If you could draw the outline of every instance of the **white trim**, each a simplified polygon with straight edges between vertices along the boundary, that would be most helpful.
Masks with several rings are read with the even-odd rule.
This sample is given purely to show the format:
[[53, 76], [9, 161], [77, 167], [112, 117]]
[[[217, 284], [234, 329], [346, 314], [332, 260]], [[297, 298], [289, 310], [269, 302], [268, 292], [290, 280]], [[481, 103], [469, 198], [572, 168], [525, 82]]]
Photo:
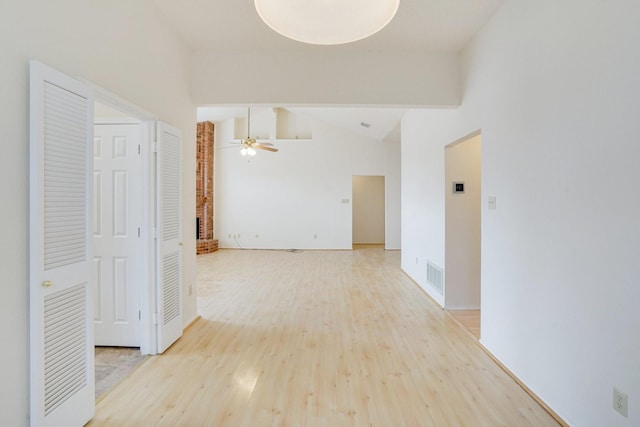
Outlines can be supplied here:
[[77, 80], [90, 87], [94, 93], [94, 100], [125, 113], [130, 116], [140, 120], [157, 120], [157, 116], [133, 103], [97, 85], [96, 84], [81, 77], [76, 77]]
[[157, 310], [156, 301], [156, 290], [157, 284], [156, 269], [157, 259], [155, 237], [155, 218], [156, 214], [155, 209], [156, 202], [155, 195], [155, 157], [152, 153], [156, 124], [155, 120], [144, 120], [141, 124], [141, 132], [142, 186], [142, 195], [146, 194], [147, 198], [142, 206], [141, 216], [143, 220], [141, 237], [144, 250], [141, 258], [145, 268], [142, 274], [142, 283], [140, 299], [141, 314], [141, 354], [157, 354], [157, 334], [154, 317]]
[[103, 118], [95, 119], [94, 117], [94, 125], [141, 125], [142, 121], [134, 118]]

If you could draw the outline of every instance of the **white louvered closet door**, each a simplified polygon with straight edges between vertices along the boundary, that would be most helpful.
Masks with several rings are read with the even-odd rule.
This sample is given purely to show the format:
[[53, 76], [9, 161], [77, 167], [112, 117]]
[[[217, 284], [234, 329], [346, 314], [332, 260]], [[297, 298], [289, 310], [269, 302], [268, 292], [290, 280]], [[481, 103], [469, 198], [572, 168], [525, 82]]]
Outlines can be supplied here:
[[158, 249], [158, 304], [159, 308], [158, 329], [158, 353], [162, 353], [182, 335], [183, 326], [182, 311], [182, 240], [181, 143], [181, 136], [180, 131], [163, 123], [158, 123], [157, 132], [157, 185], [158, 193], [157, 197]]
[[30, 421], [32, 426], [81, 426], [91, 419], [95, 411], [94, 382], [94, 359], [90, 286], [92, 267], [90, 231], [91, 145], [93, 114], [93, 101], [90, 89], [79, 82], [37, 62], [32, 62], [30, 80], [30, 391]]

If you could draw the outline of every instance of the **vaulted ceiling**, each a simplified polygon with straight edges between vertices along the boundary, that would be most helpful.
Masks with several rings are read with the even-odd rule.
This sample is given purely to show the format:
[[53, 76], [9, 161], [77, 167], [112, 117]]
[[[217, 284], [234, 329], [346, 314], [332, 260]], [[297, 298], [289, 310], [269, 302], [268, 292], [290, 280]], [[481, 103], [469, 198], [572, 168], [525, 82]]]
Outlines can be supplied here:
[[[334, 52], [350, 53], [393, 52], [458, 53], [488, 20], [505, 0], [401, 0], [397, 14], [386, 28], [366, 39], [344, 45], [332, 46], [309, 45], [291, 40], [279, 35], [262, 22], [256, 11], [252, 0], [154, 0], [167, 23], [194, 54], [200, 52], [297, 52], [323, 55]], [[306, 114], [349, 130], [381, 140], [398, 132], [398, 123], [404, 110], [375, 108], [298, 108], [296, 112]], [[200, 111], [199, 120], [222, 120], [230, 116], [241, 116], [244, 109], [214, 108]], [[362, 122], [371, 124], [370, 128], [363, 128]]]
[[363, 50], [394, 51], [459, 52], [505, 0], [401, 0], [397, 14], [386, 28], [367, 39], [340, 46], [311, 46], [282, 37], [264, 24], [256, 12], [252, 0], [154, 0], [169, 24], [183, 41], [194, 51], [215, 50], [242, 50], [246, 51], [327, 49], [351, 51]]

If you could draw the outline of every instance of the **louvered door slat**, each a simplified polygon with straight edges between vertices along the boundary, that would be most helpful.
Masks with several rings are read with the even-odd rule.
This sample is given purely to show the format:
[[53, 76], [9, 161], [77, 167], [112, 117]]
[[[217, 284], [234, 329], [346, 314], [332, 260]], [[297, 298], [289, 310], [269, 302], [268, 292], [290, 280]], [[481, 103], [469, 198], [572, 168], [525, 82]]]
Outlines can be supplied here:
[[163, 324], [167, 324], [174, 320], [180, 313], [180, 289], [178, 253], [173, 253], [163, 258], [163, 314]]
[[45, 415], [64, 402], [64, 398], [71, 396], [87, 383], [87, 373], [85, 359], [85, 338], [87, 334], [85, 321], [87, 300], [85, 285], [79, 285], [45, 298], [44, 314], [45, 318], [45, 342], [44, 346], [45, 360]]
[[180, 193], [180, 164], [175, 160], [180, 158], [180, 142], [177, 136], [167, 132], [163, 134], [162, 144], [163, 156], [162, 155], [163, 183], [163, 195], [162, 204], [163, 226], [162, 235], [164, 241], [179, 238], [180, 232], [180, 210], [181, 206]]
[[84, 85], [41, 64], [32, 62], [30, 93], [30, 371], [30, 421], [32, 426], [60, 426], [83, 425], [91, 419], [95, 407], [90, 295], [91, 250], [89, 243], [91, 167], [93, 104], [90, 91]]
[[180, 135], [177, 130], [160, 123], [157, 131], [159, 140], [158, 167], [158, 214], [160, 229], [159, 249], [161, 256], [158, 270], [159, 284], [159, 305], [161, 309], [161, 316], [158, 332], [158, 352], [161, 353], [182, 335], [182, 284], [181, 261], [182, 257], [181, 244], [182, 232], [181, 213], [182, 208], [181, 191], [181, 144]]
[[[52, 84], [45, 84], [44, 92], [46, 113], [44, 123], [45, 132], [44, 157], [44, 257], [45, 271], [85, 260], [87, 254], [85, 228], [87, 223], [86, 188], [87, 164], [87, 137], [83, 119], [87, 114], [86, 101]], [[49, 210], [69, 214], [63, 223], [49, 220]], [[64, 244], [59, 241], [67, 235], [80, 240], [77, 244]], [[61, 153], [60, 149], [77, 154], [67, 157]], [[66, 179], [70, 173], [79, 178], [72, 181]]]

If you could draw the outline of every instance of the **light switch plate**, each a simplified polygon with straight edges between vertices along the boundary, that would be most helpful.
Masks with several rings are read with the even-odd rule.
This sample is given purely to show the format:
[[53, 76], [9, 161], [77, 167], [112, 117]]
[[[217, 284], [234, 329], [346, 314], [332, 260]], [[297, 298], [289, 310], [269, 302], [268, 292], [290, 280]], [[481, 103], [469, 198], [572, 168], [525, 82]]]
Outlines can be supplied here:
[[494, 196], [489, 196], [488, 199], [488, 209], [493, 210], [497, 209], [496, 208], [496, 197]]

